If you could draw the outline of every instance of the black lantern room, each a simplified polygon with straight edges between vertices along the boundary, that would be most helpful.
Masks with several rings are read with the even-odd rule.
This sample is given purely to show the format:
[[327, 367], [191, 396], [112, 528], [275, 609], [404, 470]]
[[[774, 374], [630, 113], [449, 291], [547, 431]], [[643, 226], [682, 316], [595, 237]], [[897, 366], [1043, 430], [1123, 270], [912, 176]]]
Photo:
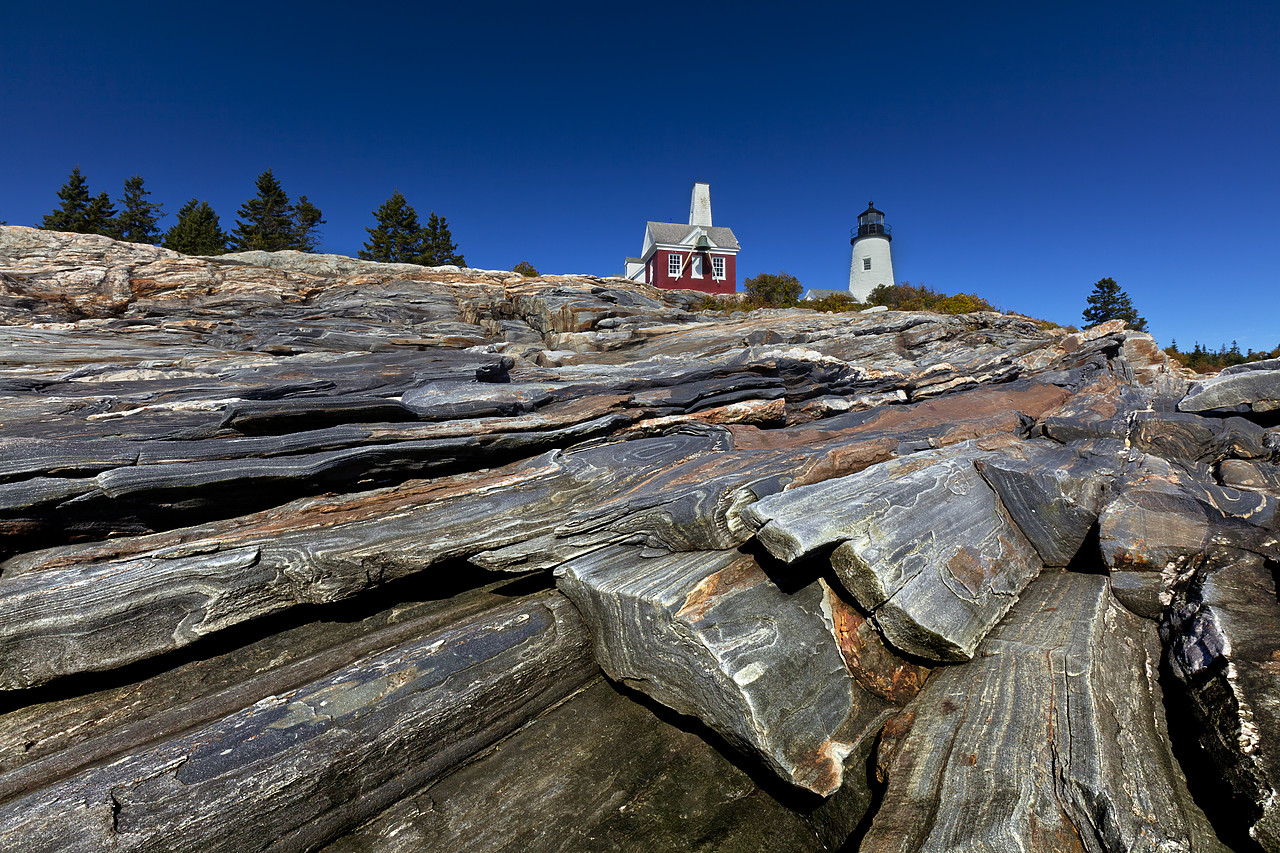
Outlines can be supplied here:
[[867, 209], [858, 216], [858, 226], [855, 234], [851, 239], [851, 244], [859, 238], [871, 235], [883, 236], [887, 241], [892, 239], [889, 227], [884, 224], [884, 213], [875, 208], [873, 202], [869, 201]]

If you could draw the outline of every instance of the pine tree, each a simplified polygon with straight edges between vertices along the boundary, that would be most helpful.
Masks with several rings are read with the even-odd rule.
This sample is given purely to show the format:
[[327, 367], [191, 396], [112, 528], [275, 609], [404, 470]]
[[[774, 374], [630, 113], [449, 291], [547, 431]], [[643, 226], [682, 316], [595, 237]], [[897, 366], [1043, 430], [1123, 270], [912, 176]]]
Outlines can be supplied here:
[[229, 236], [221, 229], [218, 215], [206, 201], [199, 201], [193, 198], [181, 207], [177, 214], [177, 222], [165, 232], [162, 245], [166, 248], [189, 255], [218, 255], [226, 253]]
[[51, 213], [44, 216], [39, 229], [83, 233], [90, 201], [86, 180], [77, 164], [71, 172], [67, 182], [56, 192], [61, 204]]
[[422, 263], [423, 245], [425, 234], [416, 212], [398, 189], [374, 212], [375, 227], [365, 229], [371, 235], [357, 255], [362, 259], [390, 263]]
[[245, 202], [238, 211], [236, 226], [232, 233], [233, 248], [237, 251], [274, 251], [295, 248], [297, 230], [293, 216], [294, 210], [289, 198], [269, 168], [256, 179], [257, 196]]
[[465, 257], [457, 251], [458, 247], [453, 243], [446, 218], [437, 216], [434, 211], [430, 213], [427, 225], [423, 230], [423, 251], [420, 263], [429, 266], [451, 265], [466, 266]]
[[149, 202], [145, 198], [151, 193], [143, 187], [144, 180], [139, 174], [125, 180], [123, 196], [121, 200], [122, 209], [116, 219], [116, 228], [119, 234], [119, 239], [136, 243], [155, 244], [160, 241], [161, 233], [156, 225], [163, 215], [162, 204]]
[[294, 235], [292, 248], [305, 252], [311, 253], [315, 251], [319, 244], [319, 226], [325, 223], [320, 209], [312, 204], [305, 195], [301, 195], [293, 207]]
[[1083, 320], [1092, 326], [1114, 319], [1124, 320], [1130, 329], [1140, 332], [1146, 331], [1147, 327], [1146, 320], [1138, 315], [1129, 297], [1118, 285], [1114, 279], [1108, 277], [1099, 280], [1095, 285], [1092, 293], [1087, 299], [1088, 306], [1082, 314]]
[[103, 191], [89, 202], [86, 212], [83, 233], [99, 234], [119, 240], [120, 234], [117, 222], [117, 213], [107, 192]]

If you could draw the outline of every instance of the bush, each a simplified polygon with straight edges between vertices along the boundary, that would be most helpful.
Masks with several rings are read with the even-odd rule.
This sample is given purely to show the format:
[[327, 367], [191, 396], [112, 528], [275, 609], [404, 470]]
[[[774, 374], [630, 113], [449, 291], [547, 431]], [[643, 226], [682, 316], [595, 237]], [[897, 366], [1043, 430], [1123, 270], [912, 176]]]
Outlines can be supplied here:
[[744, 283], [747, 299], [754, 307], [781, 307], [794, 306], [803, 292], [803, 286], [795, 276], [780, 271], [778, 274], [762, 273], [752, 278], [745, 279]]
[[927, 287], [922, 284], [914, 285], [904, 282], [896, 285], [879, 285], [871, 291], [867, 299], [868, 305], [884, 305], [892, 310], [909, 311], [933, 311], [950, 314], [962, 314], [983, 311], [996, 311], [996, 308], [984, 299], [973, 294], [965, 294], [947, 295]]
[[512, 271], [526, 277], [537, 277], [541, 274], [532, 264], [526, 261], [521, 261], [512, 268]]
[[804, 307], [823, 312], [832, 313], [841, 313], [862, 310], [865, 306], [850, 295], [842, 294], [835, 294], [818, 299], [802, 303]]

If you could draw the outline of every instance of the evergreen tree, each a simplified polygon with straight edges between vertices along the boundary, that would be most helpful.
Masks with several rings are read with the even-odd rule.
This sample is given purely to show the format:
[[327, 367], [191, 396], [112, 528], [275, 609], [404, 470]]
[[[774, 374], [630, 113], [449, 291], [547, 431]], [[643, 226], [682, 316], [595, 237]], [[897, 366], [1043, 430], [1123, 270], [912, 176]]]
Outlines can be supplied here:
[[119, 239], [135, 243], [156, 244], [162, 236], [156, 225], [163, 214], [161, 204], [149, 202], [145, 198], [151, 193], [143, 187], [144, 180], [139, 174], [125, 180], [123, 196], [121, 200], [122, 210], [116, 218], [116, 228], [119, 234]]
[[99, 234], [116, 239], [121, 238], [117, 222], [117, 213], [107, 192], [103, 191], [89, 202], [86, 212], [83, 233]]
[[294, 236], [292, 248], [305, 252], [311, 253], [315, 251], [319, 244], [319, 226], [325, 223], [320, 209], [308, 201], [307, 195], [301, 195], [293, 208]]
[[1083, 320], [1092, 326], [1113, 319], [1123, 319], [1131, 330], [1141, 332], [1146, 331], [1147, 327], [1145, 319], [1139, 316], [1129, 297], [1118, 285], [1114, 279], [1108, 277], [1100, 280], [1095, 284], [1093, 292], [1087, 299], [1088, 306], [1082, 314]]
[[461, 267], [466, 265], [464, 256], [457, 251], [458, 247], [453, 243], [446, 218], [437, 216], [434, 211], [430, 213], [427, 225], [423, 230], [423, 250], [420, 263], [429, 266], [453, 264]]
[[233, 248], [237, 251], [273, 251], [296, 248], [297, 228], [294, 218], [294, 209], [289, 198], [269, 168], [257, 177], [257, 196], [245, 202], [238, 211], [236, 226], [232, 233]]
[[71, 172], [67, 181], [56, 193], [61, 203], [52, 213], [44, 216], [39, 228], [49, 230], [85, 233], [84, 227], [90, 202], [90, 198], [86, 180], [77, 164]]
[[537, 277], [541, 274], [532, 264], [526, 261], [520, 261], [511, 270], [526, 277]]
[[376, 227], [366, 228], [370, 238], [358, 253], [360, 259], [392, 263], [422, 263], [424, 232], [416, 212], [397, 188], [389, 198], [373, 212]]
[[226, 253], [229, 236], [221, 229], [218, 215], [206, 201], [199, 201], [193, 198], [181, 207], [177, 214], [177, 222], [165, 232], [162, 245], [166, 248], [189, 255], [218, 255]]

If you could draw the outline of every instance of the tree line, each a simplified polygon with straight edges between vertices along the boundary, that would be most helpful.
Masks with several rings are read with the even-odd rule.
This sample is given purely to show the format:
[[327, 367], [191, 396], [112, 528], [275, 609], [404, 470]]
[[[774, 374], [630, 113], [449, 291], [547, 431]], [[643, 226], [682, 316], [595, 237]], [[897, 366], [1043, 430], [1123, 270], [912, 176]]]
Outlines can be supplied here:
[[[106, 191], [93, 196], [78, 165], [57, 193], [59, 205], [36, 226], [41, 229], [103, 235], [117, 240], [161, 246], [188, 255], [219, 255], [229, 252], [294, 250], [314, 253], [320, 244], [320, 226], [326, 223], [321, 210], [304, 195], [292, 200], [269, 168], [255, 179], [257, 194], [240, 206], [232, 232], [224, 231], [218, 214], [207, 201], [192, 198], [177, 211], [175, 223], [162, 232], [163, 204], [153, 202], [140, 174], [125, 181], [118, 209]], [[358, 257], [368, 260], [438, 266], [448, 264], [465, 265], [465, 259], [450, 235], [447, 220], [432, 211], [425, 226], [398, 189], [374, 213], [375, 225], [365, 229], [370, 235]]]
[[1224, 343], [1216, 351], [1203, 347], [1199, 342], [1195, 342], [1192, 350], [1188, 351], [1179, 350], [1176, 339], [1171, 341], [1170, 346], [1165, 348], [1164, 352], [1184, 366], [1201, 373], [1216, 371], [1226, 367], [1252, 362], [1280, 358], [1280, 345], [1269, 351], [1255, 351], [1250, 347], [1247, 352], [1242, 352], [1237, 342], [1233, 340], [1229, 349]]

